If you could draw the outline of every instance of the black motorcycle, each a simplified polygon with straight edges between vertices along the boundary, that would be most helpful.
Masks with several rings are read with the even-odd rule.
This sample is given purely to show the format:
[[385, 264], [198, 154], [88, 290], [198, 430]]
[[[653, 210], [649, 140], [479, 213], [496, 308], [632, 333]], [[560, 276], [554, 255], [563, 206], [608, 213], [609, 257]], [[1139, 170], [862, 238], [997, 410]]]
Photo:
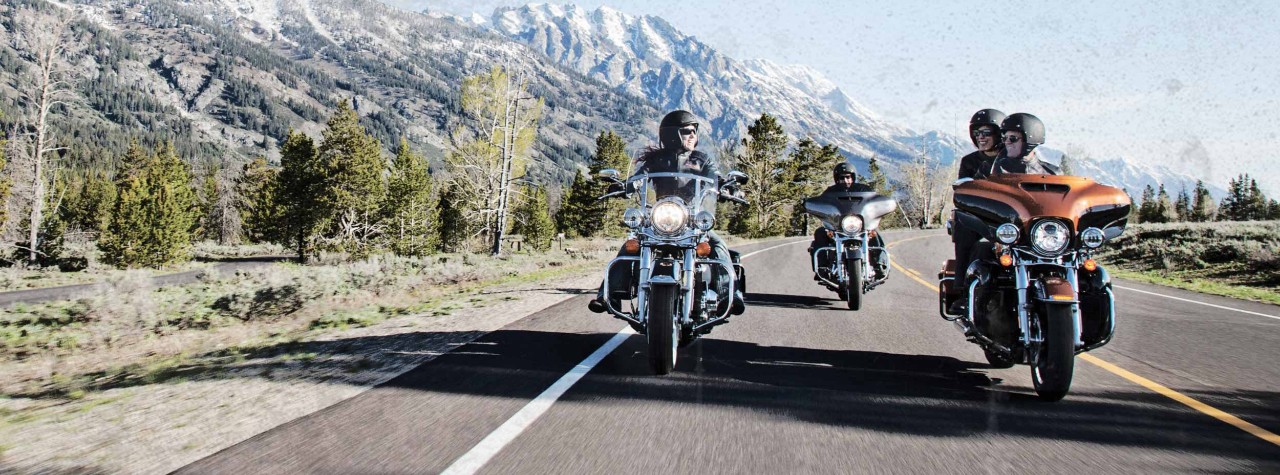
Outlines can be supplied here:
[[804, 206], [807, 213], [819, 219], [833, 245], [814, 249], [811, 257], [812, 269], [818, 281], [829, 289], [838, 293], [851, 310], [859, 310], [865, 293], [884, 283], [888, 276], [889, 252], [874, 239], [881, 219], [898, 207], [894, 198], [879, 195], [873, 192], [844, 192], [832, 191], [805, 200]]

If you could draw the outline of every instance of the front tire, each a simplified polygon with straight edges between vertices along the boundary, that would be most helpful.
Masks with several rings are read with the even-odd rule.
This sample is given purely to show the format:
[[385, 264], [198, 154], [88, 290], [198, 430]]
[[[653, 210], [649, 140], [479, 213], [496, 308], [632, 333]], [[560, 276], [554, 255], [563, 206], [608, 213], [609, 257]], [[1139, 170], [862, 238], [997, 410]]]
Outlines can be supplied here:
[[864, 282], [861, 261], [857, 260], [850, 260], [846, 266], [847, 273], [849, 278], [847, 286], [846, 299], [849, 310], [860, 310], [862, 305]]
[[1048, 304], [1042, 322], [1044, 340], [1041, 346], [1037, 357], [1032, 366], [1032, 378], [1036, 393], [1043, 400], [1052, 402], [1063, 399], [1068, 392], [1073, 378], [1075, 329], [1070, 306]]
[[677, 287], [671, 285], [653, 286], [649, 294], [648, 317], [646, 321], [646, 333], [648, 344], [648, 356], [651, 369], [655, 375], [667, 375], [674, 369], [675, 364], [679, 330], [676, 324], [675, 315]]

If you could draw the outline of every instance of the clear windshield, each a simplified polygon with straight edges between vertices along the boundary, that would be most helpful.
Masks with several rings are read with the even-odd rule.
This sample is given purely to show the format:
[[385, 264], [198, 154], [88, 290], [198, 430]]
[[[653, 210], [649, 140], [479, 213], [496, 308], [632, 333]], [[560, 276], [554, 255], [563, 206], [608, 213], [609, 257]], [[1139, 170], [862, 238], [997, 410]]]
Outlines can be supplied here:
[[660, 200], [673, 196], [680, 198], [685, 205], [691, 208], [691, 216], [703, 210], [715, 214], [718, 191], [716, 179], [695, 174], [685, 173], [664, 172], [666, 173], [650, 173], [634, 175], [628, 179], [636, 191], [635, 195], [639, 201], [640, 209], [650, 208]]

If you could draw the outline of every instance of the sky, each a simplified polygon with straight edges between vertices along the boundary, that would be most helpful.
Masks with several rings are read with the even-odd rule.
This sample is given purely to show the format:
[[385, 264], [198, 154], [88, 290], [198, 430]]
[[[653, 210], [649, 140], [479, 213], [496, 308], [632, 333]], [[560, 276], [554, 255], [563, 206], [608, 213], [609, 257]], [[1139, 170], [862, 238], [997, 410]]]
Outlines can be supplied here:
[[[969, 116], [981, 107], [1035, 114], [1045, 122], [1048, 146], [1104, 160], [1122, 156], [1139, 163], [1160, 164], [1225, 187], [1229, 178], [1248, 172], [1270, 197], [1280, 197], [1280, 2], [1125, 1], [1083, 2], [987, 1], [927, 2], [914, 0], [885, 2], [797, 0], [753, 1], [580, 0], [572, 3], [593, 9], [604, 4], [629, 14], [661, 16], [675, 27], [735, 59], [766, 59], [782, 64], [804, 64], [824, 73], [848, 94], [885, 119], [922, 131], [938, 130], [963, 136]], [[383, 0], [406, 10], [488, 15], [498, 6], [516, 6], [532, 2], [495, 0]]]

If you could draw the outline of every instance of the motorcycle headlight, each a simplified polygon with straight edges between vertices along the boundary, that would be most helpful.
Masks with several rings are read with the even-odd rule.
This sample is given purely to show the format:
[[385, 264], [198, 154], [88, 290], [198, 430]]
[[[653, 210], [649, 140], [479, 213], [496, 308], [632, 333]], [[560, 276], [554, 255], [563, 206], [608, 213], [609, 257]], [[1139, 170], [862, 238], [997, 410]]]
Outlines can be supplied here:
[[1090, 227], [1081, 232], [1080, 238], [1082, 243], [1088, 248], [1093, 249], [1100, 247], [1105, 242], [1105, 235], [1101, 229], [1094, 227]]
[[1056, 220], [1043, 220], [1033, 226], [1031, 232], [1033, 248], [1039, 253], [1043, 255], [1050, 256], [1056, 255], [1065, 250], [1070, 240], [1070, 236], [1068, 232], [1068, 227], [1063, 223]]
[[700, 211], [695, 215], [694, 222], [695, 227], [702, 231], [708, 231], [714, 226], [714, 216], [709, 211]]
[[1019, 229], [1016, 225], [1010, 223], [1006, 223], [999, 226], [996, 231], [996, 236], [999, 241], [1004, 244], [1012, 244], [1018, 239]]
[[638, 228], [643, 222], [643, 213], [639, 210], [635, 208], [629, 208], [625, 210], [623, 217], [623, 224], [630, 228]]
[[687, 212], [682, 204], [677, 201], [663, 201], [655, 205], [651, 212], [651, 217], [650, 221], [652, 225], [659, 233], [671, 235], [680, 232], [684, 226], [687, 218]]
[[850, 233], [855, 233], [861, 230], [863, 226], [863, 221], [861, 217], [853, 215], [845, 216], [841, 221], [841, 228], [843, 232]]

